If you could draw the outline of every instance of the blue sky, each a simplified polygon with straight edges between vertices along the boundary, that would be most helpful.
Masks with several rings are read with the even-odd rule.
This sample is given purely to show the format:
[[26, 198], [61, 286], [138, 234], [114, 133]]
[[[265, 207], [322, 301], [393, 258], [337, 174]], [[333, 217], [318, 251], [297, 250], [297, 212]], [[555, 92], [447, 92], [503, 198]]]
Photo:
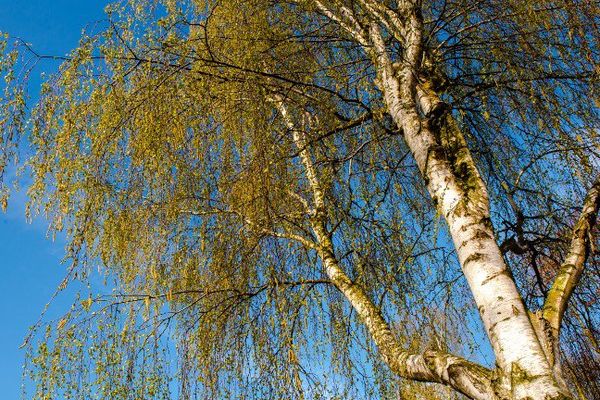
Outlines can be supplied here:
[[[34, 324], [65, 274], [65, 266], [60, 264], [63, 253], [64, 242], [60, 238], [53, 242], [46, 237], [46, 227], [43, 220], [34, 220], [32, 224], [27, 223], [24, 216], [25, 195], [18, 193], [12, 197], [8, 212], [0, 215], [0, 316], [3, 325], [0, 331], [0, 397], [4, 400], [20, 399], [21, 373], [25, 353], [18, 348], [26, 335], [29, 327]], [[0, 0], [0, 31], [20, 37], [33, 45], [38, 52], [44, 54], [64, 54], [77, 45], [82, 30], [88, 23], [101, 19], [106, 1], [100, 0]], [[41, 71], [53, 72], [58, 64], [48, 62], [40, 65], [33, 77], [32, 84], [38, 83]], [[50, 315], [66, 310], [68, 299], [63, 295], [52, 304]]]

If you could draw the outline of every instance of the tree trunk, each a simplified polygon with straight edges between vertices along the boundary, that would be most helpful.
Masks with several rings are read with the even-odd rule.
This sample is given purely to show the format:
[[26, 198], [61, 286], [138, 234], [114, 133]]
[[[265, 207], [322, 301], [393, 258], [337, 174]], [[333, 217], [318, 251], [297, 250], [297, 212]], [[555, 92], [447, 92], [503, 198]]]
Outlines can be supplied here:
[[[496, 240], [490, 217], [489, 200], [486, 186], [471, 156], [464, 136], [452, 115], [445, 110], [439, 97], [431, 88], [429, 77], [420, 73], [423, 56], [423, 21], [420, 1], [400, 1], [392, 8], [377, 0], [358, 0], [362, 13], [356, 12], [355, 5], [347, 5], [343, 2], [325, 2], [314, 0], [314, 4], [323, 15], [337, 23], [361, 46], [370, 58], [377, 73], [376, 83], [382, 94], [389, 114], [400, 129], [422, 175], [435, 206], [446, 221], [464, 274], [469, 285], [496, 358], [497, 375], [493, 380], [493, 398], [523, 400], [570, 399], [560, 377], [554, 375], [552, 357], [548, 357], [545, 337], [539, 337]], [[396, 40], [402, 49], [399, 59], [392, 63], [386, 40]], [[392, 370], [394, 362], [385, 357]], [[383, 26], [386, 32], [385, 39], [381, 30]]]
[[501, 373], [497, 381], [498, 394], [514, 399], [543, 400], [569, 398], [557, 383], [534, 329], [510, 271], [505, 263], [496, 240], [490, 218], [487, 190], [471, 156], [463, 135], [450, 115], [445, 116], [443, 121], [435, 121], [427, 116], [432, 104], [440, 103], [434, 93], [418, 90], [413, 69], [396, 70], [389, 59], [380, 32], [375, 28], [371, 34], [375, 51], [375, 62], [378, 72], [378, 85], [384, 96], [388, 111], [395, 122], [402, 129], [405, 140], [413, 155], [439, 213], [445, 217], [464, 274], [471, 290], [496, 357], [496, 362]]

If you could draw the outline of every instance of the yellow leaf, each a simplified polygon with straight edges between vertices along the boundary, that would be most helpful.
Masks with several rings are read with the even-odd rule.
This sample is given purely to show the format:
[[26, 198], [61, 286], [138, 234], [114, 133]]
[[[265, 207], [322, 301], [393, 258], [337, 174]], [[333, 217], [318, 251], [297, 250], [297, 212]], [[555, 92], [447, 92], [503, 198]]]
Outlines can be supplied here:
[[90, 308], [93, 302], [92, 298], [90, 297], [88, 297], [88, 299], [82, 301], [81, 304], [85, 311], [89, 311]]
[[64, 318], [60, 320], [57, 325], [57, 330], [61, 330], [64, 326], [66, 323], [66, 318]]

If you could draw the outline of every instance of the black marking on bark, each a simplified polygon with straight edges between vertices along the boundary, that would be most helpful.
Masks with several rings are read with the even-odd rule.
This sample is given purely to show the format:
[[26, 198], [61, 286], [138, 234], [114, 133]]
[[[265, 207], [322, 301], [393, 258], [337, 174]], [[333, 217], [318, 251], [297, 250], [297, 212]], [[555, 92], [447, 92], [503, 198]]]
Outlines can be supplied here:
[[493, 239], [493, 236], [489, 233], [482, 229], [477, 229], [471, 240], [478, 240], [489, 239]]
[[483, 280], [481, 284], [484, 285], [488, 283], [494, 279], [502, 275], [504, 275], [510, 277], [511, 277], [510, 272], [506, 269], [502, 269], [502, 270], [498, 272], [493, 274], [487, 278]]
[[490, 217], [486, 216], [487, 217], [483, 217], [480, 222], [490, 229], [493, 229], [493, 225]]
[[464, 262], [464, 266], [467, 266], [469, 263], [474, 262], [480, 261], [486, 258], [486, 257], [484, 254], [480, 253], [473, 253], [466, 258]]
[[[490, 330], [494, 330], [496, 326], [500, 323], [505, 322], [513, 318], [513, 316], [508, 316], [492, 324], [490, 328], [492, 329]], [[497, 315], [500, 315], [501, 313], [502, 312], [497, 312]]]

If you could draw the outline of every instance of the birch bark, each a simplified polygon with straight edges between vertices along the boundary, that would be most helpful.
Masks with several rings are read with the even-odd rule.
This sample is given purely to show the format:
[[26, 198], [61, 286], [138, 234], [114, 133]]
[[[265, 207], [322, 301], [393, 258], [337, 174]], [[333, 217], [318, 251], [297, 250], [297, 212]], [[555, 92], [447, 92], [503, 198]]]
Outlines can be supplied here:
[[[485, 185], [468, 150], [464, 137], [449, 115], [446, 124], [445, 138], [435, 131], [427, 114], [432, 105], [439, 102], [435, 95], [418, 89], [418, 85], [414, 77], [420, 57], [419, 44], [412, 44], [413, 52], [412, 61], [396, 71], [389, 57], [378, 25], [373, 23], [369, 32], [373, 46], [370, 51], [378, 72], [378, 82], [391, 116], [404, 133], [404, 137], [426, 182], [430, 194], [440, 213], [446, 220], [464, 274], [469, 285], [496, 357], [497, 365], [502, 372], [499, 383], [515, 399], [550, 399], [566, 397], [554, 377], [510, 271], [505, 263], [496, 240], [490, 219], [488, 196]], [[420, 35], [412, 35], [417, 41]]]

